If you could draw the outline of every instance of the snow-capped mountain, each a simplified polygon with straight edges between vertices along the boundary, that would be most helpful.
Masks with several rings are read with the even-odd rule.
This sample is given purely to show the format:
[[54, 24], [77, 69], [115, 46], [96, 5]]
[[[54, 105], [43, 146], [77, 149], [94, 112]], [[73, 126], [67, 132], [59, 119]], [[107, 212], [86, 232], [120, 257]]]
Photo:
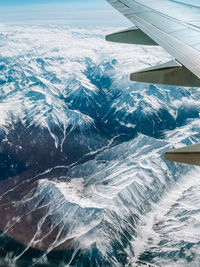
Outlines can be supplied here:
[[199, 237], [198, 231], [200, 226], [198, 168], [166, 162], [163, 157], [164, 152], [170, 148], [197, 143], [200, 138], [199, 116], [200, 108], [199, 103], [200, 95], [197, 89], [131, 83], [127, 75], [135, 70], [166, 61], [169, 57], [160, 48], [123, 45], [107, 43], [103, 39], [107, 33], [118, 29], [100, 28], [72, 28], [65, 25], [2, 25], [0, 27], [0, 163], [0, 212], [1, 216], [0, 225], [1, 235], [0, 254], [2, 263], [11, 266], [97, 266], [136, 266], [152, 264], [160, 266], [185, 266], [199, 263]]

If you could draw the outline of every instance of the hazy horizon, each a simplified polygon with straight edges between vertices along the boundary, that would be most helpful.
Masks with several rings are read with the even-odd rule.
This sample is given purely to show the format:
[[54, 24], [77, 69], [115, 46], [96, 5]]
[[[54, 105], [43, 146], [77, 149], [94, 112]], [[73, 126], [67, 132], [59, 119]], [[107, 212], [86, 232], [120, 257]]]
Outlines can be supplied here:
[[106, 1], [102, 0], [90, 1], [79, 1], [81, 0], [70, 1], [72, 0], [64, 1], [61, 0], [58, 2], [54, 0], [30, 1], [28, 3], [22, 0], [18, 1], [9, 0], [5, 2], [0, 1], [0, 23], [32, 23], [40, 21], [44, 22], [53, 21], [65, 21], [72, 24], [83, 26], [87, 25], [96, 26], [124, 26], [129, 25], [128, 19], [126, 19], [109, 5]]

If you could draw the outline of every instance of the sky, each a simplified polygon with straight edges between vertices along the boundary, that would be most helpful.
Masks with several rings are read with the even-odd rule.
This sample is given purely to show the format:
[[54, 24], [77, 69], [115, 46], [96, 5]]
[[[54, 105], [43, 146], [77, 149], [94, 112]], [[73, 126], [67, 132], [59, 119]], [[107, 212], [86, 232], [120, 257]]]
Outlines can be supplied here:
[[[102, 25], [111, 26], [131, 26], [130, 22], [115, 10], [104, 0], [0, 0], [0, 22], [9, 23], [17, 22], [16, 23], [26, 22], [24, 23], [40, 21], [46, 22], [49, 21], [65, 21], [72, 24], [77, 25], [83, 26], [87, 25], [96, 26]], [[183, 2], [195, 5], [200, 6], [199, 0], [170, 0], [173, 1]]]
[[129, 25], [128, 20], [121, 15], [104, 0], [38, 0], [0, 0], [0, 22], [10, 23], [17, 22], [21, 23], [22, 22], [29, 23], [27, 22], [46, 21], [67, 21], [72, 24], [79, 25], [88, 25], [97, 26], [101, 25], [114, 26], [122, 26]]

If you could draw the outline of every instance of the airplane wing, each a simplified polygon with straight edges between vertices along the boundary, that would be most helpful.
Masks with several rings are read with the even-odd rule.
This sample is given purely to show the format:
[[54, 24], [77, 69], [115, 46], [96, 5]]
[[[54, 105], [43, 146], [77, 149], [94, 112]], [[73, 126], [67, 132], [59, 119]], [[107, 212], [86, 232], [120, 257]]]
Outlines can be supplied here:
[[[174, 59], [161, 65], [152, 67], [132, 73], [130, 77], [133, 81], [164, 84], [193, 87], [200, 87], [200, 0], [112, 0], [107, 0], [113, 7], [119, 11], [132, 22], [135, 26], [129, 29], [106, 36], [106, 40], [116, 42], [145, 45], [159, 45], [165, 49], [170, 54], [174, 57]], [[195, 145], [166, 152], [165, 157], [168, 160], [187, 164], [200, 165], [200, 144]]]
[[109, 35], [105, 38], [110, 41], [146, 45], [159, 45], [164, 48], [167, 52], [173, 56], [175, 60], [166, 63], [155, 67], [142, 70], [131, 74], [131, 80], [151, 83], [155, 83], [193, 87], [200, 87], [200, 5], [199, 0], [116, 0], [107, 0], [113, 7], [119, 11], [133, 23], [136, 27], [131, 28], [124, 31]]

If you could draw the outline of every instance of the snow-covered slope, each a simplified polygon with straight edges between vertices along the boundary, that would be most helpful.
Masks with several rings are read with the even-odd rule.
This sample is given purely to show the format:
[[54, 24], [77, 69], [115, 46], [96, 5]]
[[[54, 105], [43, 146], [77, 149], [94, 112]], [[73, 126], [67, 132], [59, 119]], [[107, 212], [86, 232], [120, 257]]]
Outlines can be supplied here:
[[[171, 148], [198, 142], [200, 138], [199, 113], [200, 109], [199, 102], [200, 96], [197, 89], [191, 89], [131, 83], [128, 78], [129, 73], [152, 64], [163, 62], [169, 58], [161, 49], [152, 47], [148, 48], [106, 43], [103, 36], [117, 29], [93, 29], [71, 28], [61, 25], [0, 25], [0, 141], [0, 190], [1, 238], [0, 253], [3, 264], [21, 266], [36, 264], [83, 266], [138, 266], [150, 263], [155, 264], [181, 266], [198, 262], [199, 256], [198, 250], [200, 239], [195, 233], [199, 228], [200, 215], [198, 198], [199, 190], [197, 168], [165, 162], [163, 153]], [[196, 214], [190, 217], [186, 213]]]

